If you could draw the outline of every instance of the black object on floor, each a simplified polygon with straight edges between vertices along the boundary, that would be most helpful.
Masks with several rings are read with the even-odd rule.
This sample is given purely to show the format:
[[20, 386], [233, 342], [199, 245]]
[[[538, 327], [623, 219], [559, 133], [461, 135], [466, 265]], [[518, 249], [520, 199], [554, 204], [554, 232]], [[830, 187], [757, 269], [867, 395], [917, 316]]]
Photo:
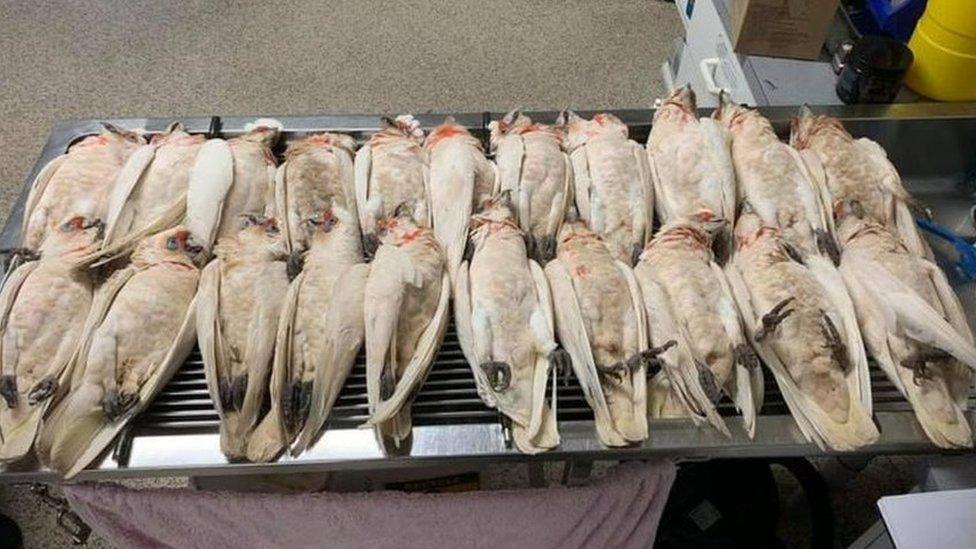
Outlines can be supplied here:
[[23, 546], [23, 538], [22, 533], [18, 525], [10, 518], [0, 513], [0, 549], [21, 549]]
[[778, 491], [770, 467], [772, 463], [781, 465], [797, 478], [807, 497], [811, 511], [811, 544], [813, 548], [833, 547], [833, 519], [825, 483], [816, 470], [806, 459], [769, 460], [716, 460], [700, 463], [681, 464], [660, 523], [655, 544], [655, 549], [666, 549], [691, 547], [714, 549], [753, 548], [784, 548], [785, 544], [776, 537], [776, 530], [779, 519], [779, 504]]

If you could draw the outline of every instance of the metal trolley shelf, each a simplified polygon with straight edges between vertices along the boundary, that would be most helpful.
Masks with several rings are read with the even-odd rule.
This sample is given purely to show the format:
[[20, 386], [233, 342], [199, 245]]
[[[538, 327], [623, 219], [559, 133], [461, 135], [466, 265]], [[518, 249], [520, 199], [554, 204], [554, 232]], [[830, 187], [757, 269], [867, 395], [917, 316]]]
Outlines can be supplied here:
[[[298, 457], [285, 456], [271, 464], [228, 463], [219, 450], [216, 412], [207, 390], [199, 354], [196, 350], [147, 409], [135, 419], [114, 446], [96, 465], [78, 475], [77, 480], [189, 475], [193, 476], [266, 474], [494, 461], [543, 460], [589, 461], [664, 456], [687, 459], [824, 455], [819, 448], [803, 441], [771, 376], [767, 374], [765, 398], [753, 441], [747, 437], [729, 401], [719, 405], [734, 435], [729, 439], [706, 427], [697, 427], [685, 419], [651, 420], [649, 440], [637, 447], [604, 448], [595, 437], [591, 412], [575, 379], [559, 381], [557, 406], [562, 444], [555, 450], [539, 456], [525, 456], [508, 446], [497, 413], [483, 404], [451, 328], [413, 407], [414, 427], [412, 439], [394, 455], [384, 454], [370, 430], [359, 429], [367, 414], [363, 354], [341, 392], [326, 431], [317, 444]], [[902, 105], [876, 107], [831, 107], [824, 110], [841, 118], [854, 135], [871, 137], [885, 146], [911, 192], [932, 208], [938, 222], [976, 237], [970, 210], [976, 196], [976, 104]], [[908, 404], [878, 368], [871, 369], [875, 416], [882, 435], [877, 444], [861, 450], [861, 454], [937, 453], [917, 425]], [[57, 122], [0, 236], [0, 247], [17, 246], [28, 186], [40, 169], [78, 139], [99, 131], [99, 120]], [[286, 126], [277, 153], [281, 153], [286, 142], [316, 131], [343, 131], [361, 139], [379, 126], [379, 115], [340, 115], [336, 116], [277, 117]], [[188, 131], [230, 137], [243, 132], [244, 125], [257, 117], [205, 117], [181, 119]], [[15, 463], [0, 469], [0, 482], [52, 482], [59, 478], [33, 463]], [[653, 110], [612, 111], [630, 126], [631, 137], [643, 143], [650, 128]], [[976, 324], [976, 284], [964, 280], [946, 263], [946, 270], [961, 297], [972, 324]], [[470, 113], [454, 117], [487, 143], [487, 123], [503, 113]], [[173, 119], [122, 119], [108, 121], [124, 128], [162, 131]], [[785, 137], [794, 109], [764, 108], [764, 112]], [[429, 114], [417, 117], [426, 129], [440, 123], [445, 116]], [[529, 113], [543, 122], [555, 120], [556, 112]]]

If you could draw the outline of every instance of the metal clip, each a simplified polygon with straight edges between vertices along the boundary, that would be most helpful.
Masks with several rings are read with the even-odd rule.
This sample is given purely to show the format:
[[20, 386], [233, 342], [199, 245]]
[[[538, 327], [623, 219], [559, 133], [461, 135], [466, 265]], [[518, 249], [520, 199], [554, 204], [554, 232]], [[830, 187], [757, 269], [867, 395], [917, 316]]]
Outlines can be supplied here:
[[57, 512], [57, 525], [72, 538], [72, 542], [76, 545], [86, 545], [92, 530], [77, 514], [72, 511], [66, 499], [52, 494], [48, 485], [36, 483], [30, 485], [30, 491], [45, 504]]

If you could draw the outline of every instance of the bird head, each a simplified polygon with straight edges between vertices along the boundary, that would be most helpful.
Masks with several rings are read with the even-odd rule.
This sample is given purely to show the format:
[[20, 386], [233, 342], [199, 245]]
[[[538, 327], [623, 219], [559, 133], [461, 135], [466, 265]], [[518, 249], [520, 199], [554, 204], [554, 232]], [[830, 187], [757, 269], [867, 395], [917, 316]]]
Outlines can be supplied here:
[[160, 263], [174, 263], [181, 264], [191, 267], [200, 267], [205, 263], [209, 255], [205, 247], [184, 227], [179, 226], [147, 237], [137, 245], [132, 255], [132, 262], [137, 265], [150, 265]]
[[798, 115], [791, 118], [791, 127], [790, 144], [794, 147], [801, 150], [809, 147], [812, 140], [819, 136], [834, 134], [849, 139], [853, 139], [843, 126], [839, 119], [824, 115], [815, 115], [809, 107], [805, 105], [800, 108]]
[[246, 247], [263, 248], [275, 256], [284, 254], [286, 250], [285, 240], [276, 218], [261, 215], [244, 213], [240, 215], [240, 227], [237, 237], [240, 244]]
[[490, 134], [490, 144], [493, 150], [497, 146], [501, 139], [517, 128], [527, 127], [532, 125], [532, 119], [526, 115], [522, 114], [521, 109], [514, 109], [508, 113], [501, 119], [490, 122], [488, 126]]
[[760, 115], [758, 111], [735, 102], [728, 93], [723, 90], [720, 94], [720, 105], [712, 112], [712, 117], [726, 127], [732, 134], [745, 133], [766, 130], [772, 131], [771, 125], [767, 119]]
[[421, 129], [420, 124], [412, 115], [407, 114], [391, 118], [387, 116], [381, 117], [381, 129], [377, 134], [384, 136], [397, 136], [409, 138], [418, 144], [422, 144], [424, 140], [424, 131]]
[[94, 250], [97, 244], [101, 241], [104, 231], [104, 224], [100, 219], [78, 215], [73, 215], [63, 220], [54, 231], [50, 231], [41, 245], [40, 250], [43, 256], [51, 256], [84, 255]]
[[736, 245], [736, 249], [742, 249], [750, 247], [765, 238], [778, 234], [779, 230], [775, 227], [771, 227], [765, 224], [758, 214], [755, 213], [747, 202], [743, 207], [742, 211], [736, 223], [734, 232]]
[[481, 142], [470, 134], [467, 128], [458, 124], [452, 116], [448, 116], [443, 123], [432, 130], [428, 135], [424, 143], [424, 147], [427, 151], [431, 151], [441, 142], [447, 139], [456, 138], [461, 138], [479, 149], [482, 147]]
[[662, 103], [655, 113], [654, 119], [656, 120], [660, 117], [668, 117], [672, 116], [683, 117], [688, 116], [695, 117], [697, 108], [696, 97], [689, 83], [685, 85], [674, 89]]
[[567, 149], [572, 150], [583, 145], [590, 139], [597, 136], [618, 134], [626, 138], [629, 134], [627, 126], [615, 115], [608, 113], [598, 113], [590, 120], [586, 120], [572, 111], [567, 110], [560, 114], [555, 125], [565, 127]]

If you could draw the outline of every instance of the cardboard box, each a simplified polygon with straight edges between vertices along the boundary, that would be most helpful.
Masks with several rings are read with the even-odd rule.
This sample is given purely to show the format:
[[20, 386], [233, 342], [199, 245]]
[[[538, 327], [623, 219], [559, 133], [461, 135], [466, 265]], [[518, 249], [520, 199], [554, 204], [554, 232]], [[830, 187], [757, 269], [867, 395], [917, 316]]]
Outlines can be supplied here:
[[732, 35], [735, 52], [743, 54], [813, 60], [818, 58], [840, 0], [732, 0]]

